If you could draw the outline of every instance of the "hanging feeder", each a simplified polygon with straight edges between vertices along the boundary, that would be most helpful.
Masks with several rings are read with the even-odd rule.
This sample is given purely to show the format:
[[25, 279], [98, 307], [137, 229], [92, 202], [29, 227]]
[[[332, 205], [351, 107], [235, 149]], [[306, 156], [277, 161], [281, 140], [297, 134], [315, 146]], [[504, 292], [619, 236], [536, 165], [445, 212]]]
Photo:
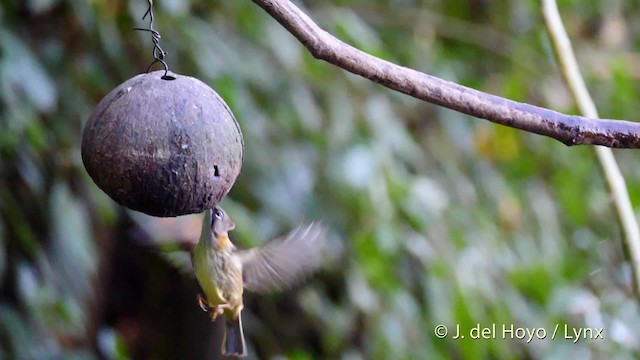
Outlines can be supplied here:
[[[119, 204], [150, 215], [166, 217], [197, 213], [213, 207], [230, 191], [240, 171], [243, 159], [243, 140], [240, 128], [228, 106], [216, 92], [198, 79], [169, 72], [168, 64], [164, 61], [166, 53], [160, 46], [160, 34], [154, 27], [153, 1], [149, 0], [149, 6], [142, 19], [149, 17], [149, 28], [133, 28], [151, 33], [153, 45], [153, 61], [145, 74], [138, 75], [122, 83], [101, 100], [91, 114], [84, 128], [81, 149], [83, 163], [90, 176], [100, 188]], [[164, 70], [148, 72], [155, 63], [163, 64]]]
[[[215, 206], [231, 189], [240, 171], [244, 154], [244, 145], [239, 125], [228, 106], [215, 91], [198, 79], [169, 72], [169, 67], [164, 60], [166, 53], [160, 46], [160, 33], [154, 29], [153, 1], [149, 0], [149, 8], [142, 18], [149, 17], [149, 28], [133, 28], [151, 33], [153, 44], [153, 61], [145, 74], [138, 75], [122, 83], [101, 100], [91, 114], [82, 134], [82, 161], [93, 181], [116, 202], [131, 209], [155, 216], [175, 216], [198, 213]], [[165, 70], [148, 72], [155, 63], [161, 63]]]
[[166, 72], [162, 70], [136, 76], [119, 85], [100, 101], [90, 116], [83, 133], [81, 152], [84, 165], [94, 182], [115, 201], [123, 206], [155, 216], [175, 216], [201, 212], [214, 206], [228, 193], [240, 171], [243, 159], [243, 138], [238, 124], [230, 109], [216, 92], [198, 79]]

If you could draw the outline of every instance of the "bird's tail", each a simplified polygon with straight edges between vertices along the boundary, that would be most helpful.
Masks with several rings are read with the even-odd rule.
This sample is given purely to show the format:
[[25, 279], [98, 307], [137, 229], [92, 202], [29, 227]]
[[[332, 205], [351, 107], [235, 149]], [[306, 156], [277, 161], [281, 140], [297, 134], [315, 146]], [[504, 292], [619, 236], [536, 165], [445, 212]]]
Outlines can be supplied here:
[[237, 319], [229, 318], [225, 318], [225, 325], [226, 327], [225, 336], [223, 340], [222, 354], [226, 356], [234, 356], [241, 357], [246, 355], [246, 349], [243, 331], [241, 317], [239, 313]]

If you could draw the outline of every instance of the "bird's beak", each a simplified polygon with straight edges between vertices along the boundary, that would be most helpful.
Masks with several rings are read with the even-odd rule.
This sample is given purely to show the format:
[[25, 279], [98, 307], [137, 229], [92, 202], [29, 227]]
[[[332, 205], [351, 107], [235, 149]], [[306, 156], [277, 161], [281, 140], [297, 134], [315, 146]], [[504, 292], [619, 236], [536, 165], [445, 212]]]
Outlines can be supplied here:
[[211, 242], [212, 240], [212, 215], [213, 209], [208, 209], [204, 212], [204, 216], [203, 223], [200, 237], [199, 242], [206, 241]]

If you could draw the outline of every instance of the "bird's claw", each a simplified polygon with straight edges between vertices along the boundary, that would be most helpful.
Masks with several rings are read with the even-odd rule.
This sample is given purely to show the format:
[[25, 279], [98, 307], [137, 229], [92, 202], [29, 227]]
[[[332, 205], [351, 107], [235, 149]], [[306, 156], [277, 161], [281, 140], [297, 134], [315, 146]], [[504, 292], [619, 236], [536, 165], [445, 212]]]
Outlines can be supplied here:
[[212, 322], [216, 321], [216, 320], [221, 313], [222, 315], [223, 310], [220, 309], [216, 307], [217, 308], [213, 308], [213, 311], [210, 312], [210, 317]]
[[224, 309], [230, 308], [230, 305], [228, 304], [220, 304], [222, 305], [218, 305], [212, 308], [212, 310], [210, 314], [211, 320], [214, 321], [224, 312]]
[[197, 297], [197, 301], [199, 306], [204, 312], [208, 312], [209, 310], [209, 308], [206, 301], [202, 295], [198, 293]]
[[197, 294], [197, 301], [200, 308], [205, 312], [209, 312], [209, 315], [212, 321], [215, 321], [222, 313], [223, 315], [224, 309], [230, 308], [230, 304], [222, 304], [212, 307], [209, 306], [207, 301], [201, 294]]

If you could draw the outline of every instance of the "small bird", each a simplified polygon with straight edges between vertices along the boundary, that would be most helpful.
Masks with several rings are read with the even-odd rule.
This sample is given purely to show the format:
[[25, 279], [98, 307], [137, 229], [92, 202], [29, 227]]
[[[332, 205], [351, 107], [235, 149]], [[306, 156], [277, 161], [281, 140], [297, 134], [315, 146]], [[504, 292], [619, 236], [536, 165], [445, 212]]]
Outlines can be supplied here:
[[244, 250], [237, 250], [234, 244], [229, 240], [228, 232], [235, 228], [235, 224], [221, 207], [206, 210], [200, 238], [192, 254], [192, 261], [194, 272], [204, 294], [197, 297], [198, 304], [205, 311], [209, 311], [213, 322], [222, 314], [225, 320], [225, 335], [222, 347], [222, 354], [228, 356], [247, 356], [241, 318], [241, 312], [243, 308], [243, 292], [245, 288], [258, 294], [274, 289], [281, 289], [293, 285], [318, 268], [321, 262], [326, 238], [326, 230], [320, 223], [316, 222], [296, 228], [286, 236], [270, 241], [265, 246]]

